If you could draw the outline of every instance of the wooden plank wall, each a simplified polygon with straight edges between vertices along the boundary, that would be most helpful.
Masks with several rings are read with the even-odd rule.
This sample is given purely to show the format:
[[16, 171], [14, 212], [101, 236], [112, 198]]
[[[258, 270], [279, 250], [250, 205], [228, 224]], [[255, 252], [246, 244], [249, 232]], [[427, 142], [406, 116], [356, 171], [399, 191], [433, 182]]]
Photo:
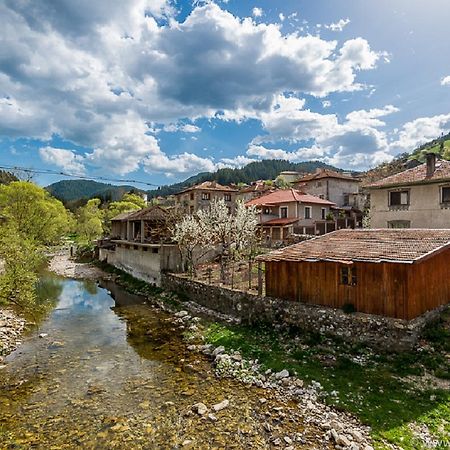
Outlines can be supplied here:
[[[340, 285], [340, 268], [342, 264], [327, 262], [266, 262], [266, 291], [269, 296], [338, 308], [342, 308], [344, 304], [351, 303], [356, 307], [357, 311], [404, 319], [411, 318], [407, 308], [409, 273], [413, 266], [406, 264], [380, 263], [355, 263], [358, 278], [356, 286]], [[417, 308], [411, 314], [416, 314]]]
[[434, 309], [439, 306], [444, 305], [450, 302], [450, 248], [440, 253], [419, 263], [413, 265], [409, 273], [408, 288], [408, 296], [409, 300], [408, 304], [407, 313], [408, 318], [411, 319], [427, 311]]

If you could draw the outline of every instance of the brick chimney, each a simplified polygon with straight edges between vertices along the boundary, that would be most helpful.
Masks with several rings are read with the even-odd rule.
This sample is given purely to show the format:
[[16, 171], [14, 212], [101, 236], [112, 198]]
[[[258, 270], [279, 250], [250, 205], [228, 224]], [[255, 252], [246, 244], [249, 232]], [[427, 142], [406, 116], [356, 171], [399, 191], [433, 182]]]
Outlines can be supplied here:
[[427, 173], [427, 177], [432, 177], [435, 171], [436, 165], [436, 154], [434, 153], [427, 153], [426, 156], [426, 163]]

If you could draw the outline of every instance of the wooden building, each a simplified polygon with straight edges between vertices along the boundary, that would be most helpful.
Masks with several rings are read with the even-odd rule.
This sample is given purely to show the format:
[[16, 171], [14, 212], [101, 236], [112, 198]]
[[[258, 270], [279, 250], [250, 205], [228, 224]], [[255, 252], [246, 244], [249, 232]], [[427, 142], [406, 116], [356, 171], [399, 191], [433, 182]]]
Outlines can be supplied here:
[[266, 296], [338, 308], [350, 303], [359, 312], [381, 315], [401, 319], [410, 320], [428, 311], [450, 302], [450, 229], [433, 230], [429, 229], [366, 229], [362, 230], [340, 230], [260, 256], [259, 260], [265, 263]]

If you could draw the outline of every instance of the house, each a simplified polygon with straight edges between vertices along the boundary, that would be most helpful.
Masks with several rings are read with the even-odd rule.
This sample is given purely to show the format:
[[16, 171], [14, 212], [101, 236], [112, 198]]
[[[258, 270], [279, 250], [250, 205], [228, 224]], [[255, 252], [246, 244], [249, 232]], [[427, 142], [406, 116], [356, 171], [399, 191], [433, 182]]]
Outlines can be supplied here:
[[266, 296], [337, 308], [341, 308], [345, 305], [351, 305], [356, 311], [401, 319], [410, 320], [428, 311], [450, 302], [450, 230], [412, 229], [362, 229], [358, 230], [340, 230], [260, 256], [256, 258], [265, 265]]
[[332, 202], [338, 206], [351, 206], [349, 196], [358, 193], [361, 180], [348, 174], [338, 172], [327, 169], [318, 168], [315, 173], [307, 175], [299, 179], [294, 183], [294, 187], [310, 194]]
[[171, 241], [169, 226], [171, 213], [169, 209], [158, 206], [152, 206], [141, 210], [120, 214], [112, 219], [110, 239], [99, 242], [99, 259], [125, 271], [142, 280], [159, 285], [162, 272], [168, 270], [176, 272], [183, 270], [183, 263], [178, 246]]
[[367, 185], [366, 187], [370, 193], [370, 203], [371, 207], [370, 218], [372, 227], [407, 228], [450, 228], [450, 161], [437, 160], [436, 155], [431, 153], [426, 155], [425, 163]]
[[250, 185], [246, 185], [240, 188], [237, 194], [236, 199], [245, 203], [255, 198], [259, 197], [272, 191], [276, 189], [274, 186], [273, 182], [268, 182], [264, 180], [260, 180], [253, 182]]
[[330, 208], [335, 205], [330, 201], [313, 196], [294, 189], [290, 189], [282, 190], [280, 189], [246, 202], [246, 206], [256, 206], [260, 213], [260, 225], [266, 237], [272, 241], [281, 241], [287, 239], [289, 235], [293, 233], [304, 234], [316, 234], [316, 223], [319, 221], [325, 221], [330, 212]]
[[227, 186], [222, 185], [214, 181], [206, 181], [183, 190], [175, 195], [176, 200], [175, 205], [181, 207], [184, 212], [188, 214], [192, 214], [201, 209], [207, 209], [212, 201], [215, 199], [223, 199], [228, 206], [230, 214], [234, 214], [236, 207], [236, 198], [238, 191], [237, 189]]

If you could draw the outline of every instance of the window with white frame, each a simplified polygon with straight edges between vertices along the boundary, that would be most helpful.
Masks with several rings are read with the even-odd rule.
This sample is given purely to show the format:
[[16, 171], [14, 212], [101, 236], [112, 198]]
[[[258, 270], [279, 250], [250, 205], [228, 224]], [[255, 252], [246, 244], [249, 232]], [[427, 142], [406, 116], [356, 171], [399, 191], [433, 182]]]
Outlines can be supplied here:
[[202, 200], [210, 200], [211, 196], [211, 194], [206, 192], [203, 192], [202, 195]]
[[288, 207], [280, 207], [280, 218], [287, 218], [288, 216]]
[[310, 206], [305, 206], [304, 209], [304, 218], [307, 219], [311, 219], [312, 217], [312, 207]]

